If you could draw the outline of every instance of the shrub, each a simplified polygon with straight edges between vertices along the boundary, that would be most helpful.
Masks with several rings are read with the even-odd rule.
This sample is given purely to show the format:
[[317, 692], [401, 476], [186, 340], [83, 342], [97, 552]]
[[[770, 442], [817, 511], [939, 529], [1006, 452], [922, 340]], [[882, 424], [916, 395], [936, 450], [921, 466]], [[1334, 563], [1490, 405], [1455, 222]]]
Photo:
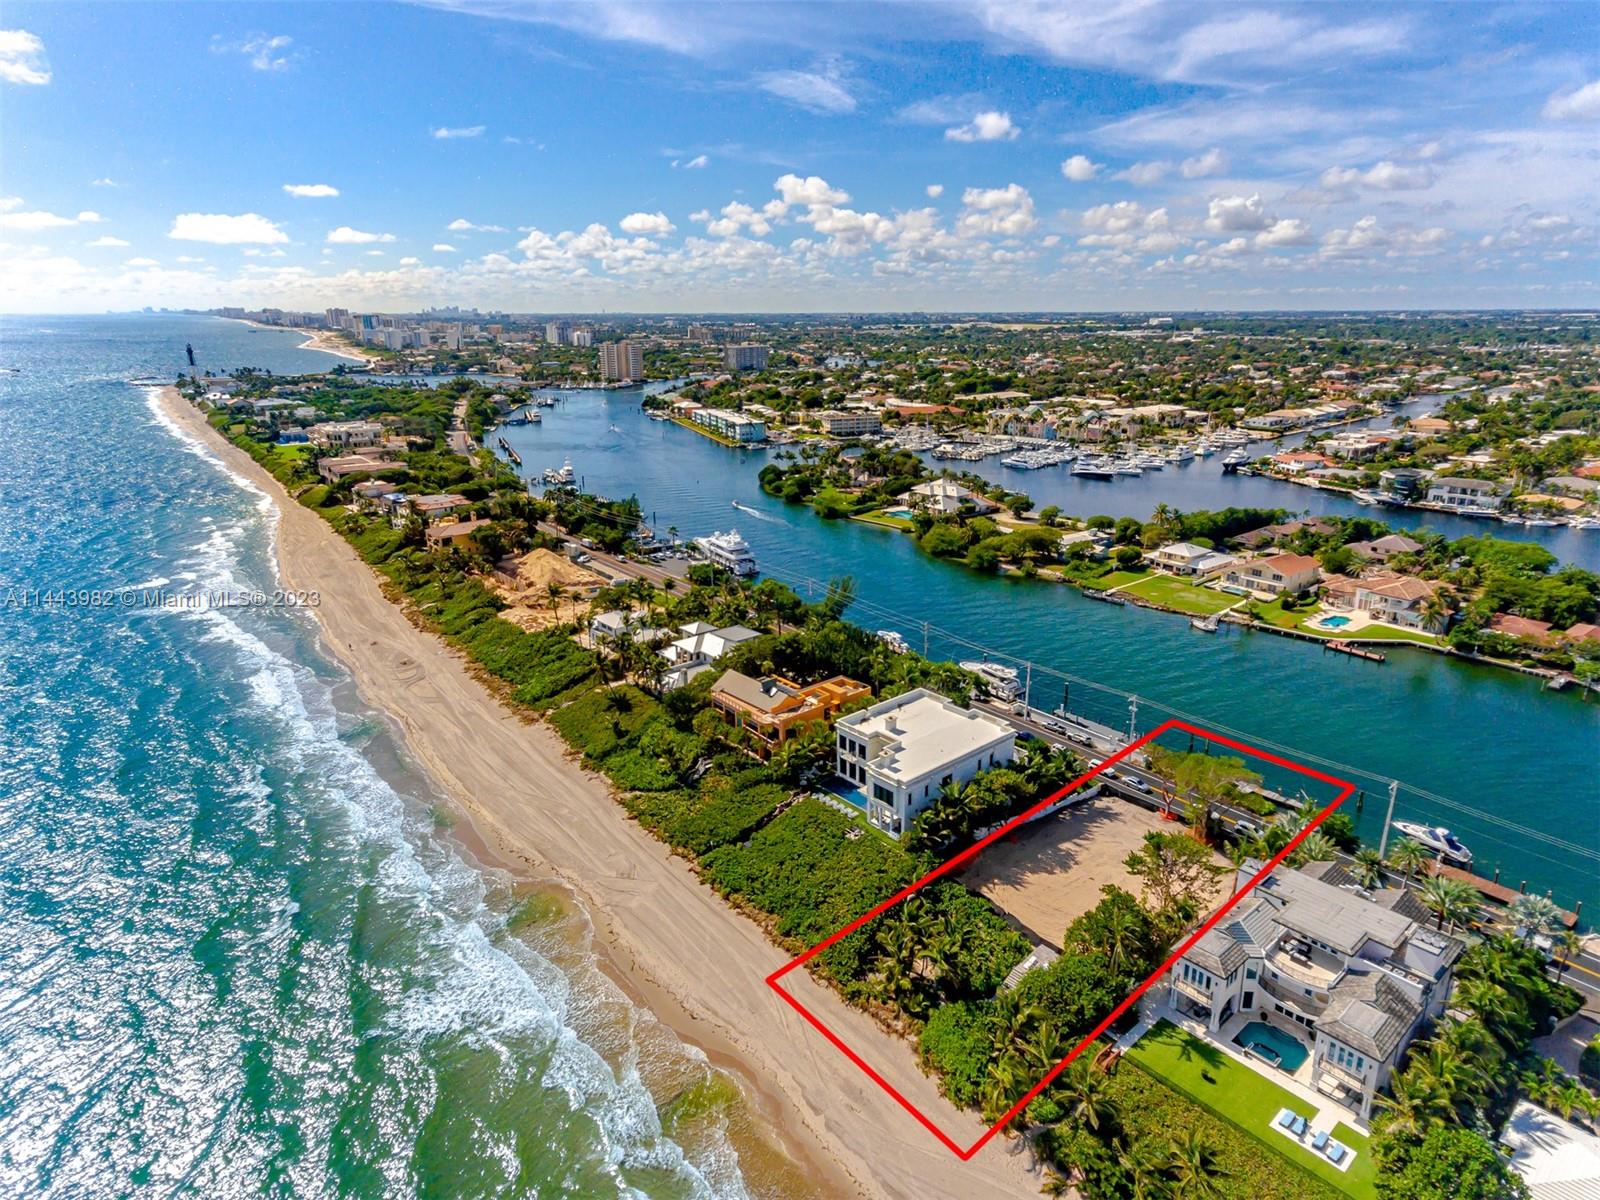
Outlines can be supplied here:
[[921, 1034], [919, 1045], [923, 1066], [937, 1073], [942, 1092], [960, 1107], [973, 1107], [978, 1103], [988, 1064], [994, 1035], [991, 1004], [984, 1002], [957, 1002], [940, 1006], [930, 1017]]

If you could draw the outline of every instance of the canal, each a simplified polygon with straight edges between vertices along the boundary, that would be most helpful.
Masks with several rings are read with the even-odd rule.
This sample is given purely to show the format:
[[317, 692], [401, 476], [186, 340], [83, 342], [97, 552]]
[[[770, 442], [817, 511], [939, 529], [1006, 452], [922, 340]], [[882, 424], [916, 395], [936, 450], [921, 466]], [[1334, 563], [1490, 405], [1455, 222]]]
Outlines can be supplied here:
[[[1447, 825], [1475, 850], [1477, 871], [1554, 895], [1563, 905], [1600, 903], [1600, 706], [1576, 692], [1548, 693], [1539, 679], [1399, 647], [1381, 665], [1342, 656], [1299, 641], [1225, 626], [1214, 636], [1197, 632], [1180, 616], [1091, 601], [1068, 586], [984, 576], [926, 557], [902, 534], [849, 521], [828, 521], [762, 493], [756, 476], [769, 452], [729, 449], [671, 423], [649, 419], [639, 405], [640, 391], [564, 391], [540, 424], [501, 429], [532, 477], [570, 458], [584, 489], [612, 497], [637, 496], [658, 535], [674, 527], [683, 538], [735, 527], [748, 540], [764, 572], [816, 597], [829, 576], [852, 575], [859, 600], [848, 617], [869, 628], [893, 628], [937, 658], [1003, 657], [1032, 665], [1032, 700], [1044, 708], [1062, 703], [1064, 689], [1072, 712], [1126, 728], [1129, 692], [1139, 696], [1138, 727], [1145, 731], [1173, 714], [1327, 762], [1366, 793], [1359, 824], [1364, 836], [1376, 843], [1390, 777], [1402, 781], [1396, 817]], [[1224, 477], [1215, 458], [1110, 482], [1074, 480], [1062, 469], [1012, 472], [988, 459], [978, 470], [1070, 514], [1148, 515], [1159, 501], [1186, 510], [1236, 505], [1376, 516], [1398, 526], [1428, 525], [1449, 536], [1483, 532], [1540, 541], [1566, 560], [1596, 569], [1600, 535], [1581, 531], [1512, 529], [1465, 519], [1362, 507], [1333, 494], [1259, 478]]]

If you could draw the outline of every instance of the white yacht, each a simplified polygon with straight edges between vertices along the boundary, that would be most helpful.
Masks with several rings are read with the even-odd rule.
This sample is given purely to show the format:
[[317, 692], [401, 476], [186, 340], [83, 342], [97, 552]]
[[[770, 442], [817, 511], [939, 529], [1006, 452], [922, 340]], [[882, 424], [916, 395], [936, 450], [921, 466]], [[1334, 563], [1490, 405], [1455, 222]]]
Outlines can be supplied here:
[[1181, 444], [1171, 449], [1167, 456], [1167, 460], [1172, 463], [1181, 463], [1191, 461], [1196, 457], [1196, 448], [1186, 444]]
[[567, 458], [560, 469], [546, 469], [543, 474], [544, 483], [559, 486], [570, 486], [576, 482], [576, 476], [569, 458]]
[[1011, 702], [1022, 699], [1023, 688], [1016, 670], [1002, 665], [986, 661], [969, 660], [958, 663], [962, 668], [976, 674], [982, 678], [992, 696], [1003, 701]]
[[1111, 465], [1113, 473], [1117, 475], [1127, 475], [1136, 476], [1142, 474], [1142, 469], [1138, 462], [1130, 458], [1125, 457], [1113, 460]]
[[718, 531], [711, 535], [693, 538], [693, 545], [706, 560], [716, 566], [722, 567], [738, 577], [754, 576], [758, 571], [756, 560], [747, 542], [733, 529], [725, 533]]
[[1472, 852], [1446, 828], [1427, 826], [1416, 822], [1395, 821], [1393, 828], [1422, 845], [1450, 864], [1465, 868], [1470, 866], [1473, 860]]
[[895, 630], [876, 630], [876, 637], [881, 641], [892, 651], [896, 653], [905, 653], [909, 651], [909, 646], [904, 637]]
[[1110, 461], [1103, 456], [1087, 454], [1082, 454], [1069, 470], [1072, 476], [1102, 479], [1111, 479], [1116, 472]]
[[1249, 462], [1250, 457], [1247, 451], [1241, 446], [1230, 451], [1222, 460], [1222, 468], [1225, 473], [1233, 473], [1241, 466]]

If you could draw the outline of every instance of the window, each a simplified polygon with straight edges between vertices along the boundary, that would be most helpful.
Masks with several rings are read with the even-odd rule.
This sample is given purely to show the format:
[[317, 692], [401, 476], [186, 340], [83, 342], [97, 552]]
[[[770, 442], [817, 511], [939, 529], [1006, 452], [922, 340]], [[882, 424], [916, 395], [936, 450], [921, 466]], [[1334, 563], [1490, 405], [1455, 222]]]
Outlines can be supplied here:
[[1209, 974], [1185, 961], [1181, 966], [1181, 975], [1184, 980], [1208, 992], [1212, 990], [1214, 982]]
[[1252, 980], [1257, 978], [1257, 969], [1253, 966], [1246, 968], [1246, 980]]
[[894, 800], [894, 793], [889, 789], [880, 784], [873, 784], [873, 792], [874, 798], [886, 804], [893, 804]]

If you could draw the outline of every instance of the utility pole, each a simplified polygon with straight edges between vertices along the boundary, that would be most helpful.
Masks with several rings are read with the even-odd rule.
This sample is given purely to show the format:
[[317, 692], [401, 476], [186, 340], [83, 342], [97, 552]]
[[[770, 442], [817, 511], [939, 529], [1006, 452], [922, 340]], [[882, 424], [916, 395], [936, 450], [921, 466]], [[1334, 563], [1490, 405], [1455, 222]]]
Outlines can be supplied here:
[[1137, 695], [1129, 695], [1129, 712], [1128, 743], [1134, 742], [1136, 736], [1136, 722], [1138, 707]]
[[1383, 827], [1380, 837], [1379, 853], [1381, 858], [1386, 858], [1388, 840], [1398, 792], [1398, 781], [1391, 781], [1387, 809]]
[[1025, 678], [1023, 701], [1025, 707], [1031, 706], [1031, 680], [1032, 666], [1031, 662], [1025, 662], [1026, 671]]
[[929, 650], [929, 624], [926, 620], [922, 622], [923, 644], [923, 657], [927, 659]]

